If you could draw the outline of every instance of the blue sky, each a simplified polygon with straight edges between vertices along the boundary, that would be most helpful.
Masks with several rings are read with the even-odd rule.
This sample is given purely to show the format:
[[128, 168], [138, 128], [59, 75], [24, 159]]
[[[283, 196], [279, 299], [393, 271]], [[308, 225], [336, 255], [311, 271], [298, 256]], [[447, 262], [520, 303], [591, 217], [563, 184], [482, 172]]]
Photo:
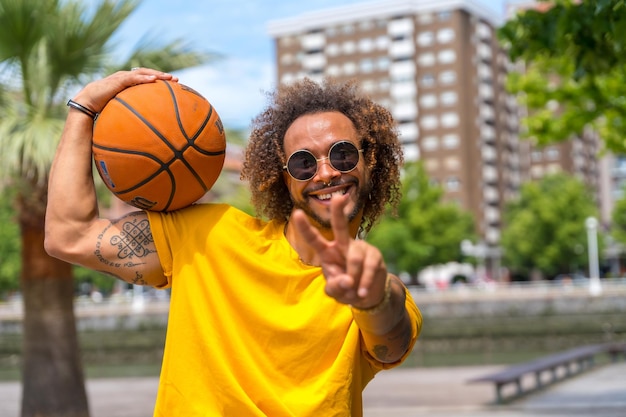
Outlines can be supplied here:
[[[248, 128], [252, 119], [263, 109], [266, 102], [265, 93], [275, 88], [274, 50], [271, 38], [267, 32], [267, 23], [272, 20], [292, 17], [303, 13], [345, 5], [362, 3], [370, 0], [209, 0], [178, 0], [174, 2], [161, 0], [144, 0], [122, 28], [119, 42], [132, 45], [138, 42], [143, 35], [162, 37], [164, 41], [182, 37], [191, 41], [193, 46], [201, 50], [219, 53], [223, 58], [210, 64], [177, 73], [181, 83], [187, 84], [201, 93], [214, 105], [227, 127]], [[494, 11], [496, 16], [503, 17], [505, 0], [476, 0]]]

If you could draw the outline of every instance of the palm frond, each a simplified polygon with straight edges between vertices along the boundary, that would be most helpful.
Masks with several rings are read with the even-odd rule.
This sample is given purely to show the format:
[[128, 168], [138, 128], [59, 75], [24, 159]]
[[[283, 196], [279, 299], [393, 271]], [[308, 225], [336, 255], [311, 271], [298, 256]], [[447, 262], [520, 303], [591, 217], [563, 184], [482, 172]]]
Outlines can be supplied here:
[[22, 61], [28, 56], [31, 50], [38, 41], [43, 37], [49, 22], [54, 20], [58, 10], [59, 0], [0, 0], [0, 63], [10, 59], [15, 59]]
[[9, 106], [4, 116], [0, 120], [0, 184], [6, 184], [10, 178], [18, 178], [27, 179], [32, 182], [45, 182], [64, 124], [64, 119], [46, 117], [39, 112], [26, 110], [21, 106]]
[[107, 68], [107, 73], [111, 73], [119, 70], [126, 70], [136, 67], [145, 67], [157, 69], [166, 72], [170, 72], [186, 68], [189, 68], [204, 64], [222, 58], [222, 55], [214, 52], [202, 52], [193, 47], [190, 41], [180, 38], [174, 40], [166, 44], [162, 44], [156, 35], [146, 34], [140, 39], [131, 52], [130, 56], [126, 61], [116, 65], [112, 65]]

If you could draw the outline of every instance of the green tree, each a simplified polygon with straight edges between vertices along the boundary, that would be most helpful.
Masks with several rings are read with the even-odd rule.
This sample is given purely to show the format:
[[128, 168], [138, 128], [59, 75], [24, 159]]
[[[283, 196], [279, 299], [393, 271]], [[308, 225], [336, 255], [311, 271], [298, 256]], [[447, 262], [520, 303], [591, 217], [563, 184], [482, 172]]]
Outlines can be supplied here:
[[0, 299], [19, 288], [20, 258], [20, 243], [18, 226], [16, 222], [16, 213], [12, 206], [13, 200], [10, 189], [0, 190]]
[[[622, 244], [626, 244], [626, 197], [622, 196], [623, 197], [616, 201], [612, 214], [611, 233], [616, 242], [618, 242]], [[622, 187], [622, 191], [626, 192], [626, 187]]]
[[501, 242], [504, 252], [504, 264], [511, 269], [513, 273], [527, 276], [535, 270], [541, 271], [546, 277], [553, 277], [559, 273], [570, 272], [575, 268], [587, 266], [587, 234], [584, 220], [588, 217], [598, 215], [592, 194], [580, 180], [561, 174], [555, 174], [544, 178], [540, 181], [527, 183], [522, 186], [519, 198], [508, 203], [505, 208], [504, 221], [505, 225]]
[[369, 234], [368, 241], [380, 249], [390, 269], [396, 273], [407, 272], [413, 277], [422, 269], [428, 266], [461, 259], [460, 244], [463, 239], [471, 239], [475, 236], [474, 223], [471, 215], [460, 210], [455, 204], [442, 202], [443, 190], [439, 187], [432, 184], [421, 163], [408, 163], [404, 166], [402, 191], [403, 195], [399, 205], [397, 216], [388, 213]]
[[624, 140], [626, 107], [626, 5], [624, 0], [557, 0], [549, 3], [541, 2], [541, 8], [521, 12], [499, 29], [498, 35], [513, 62], [523, 63], [523, 71], [509, 74], [508, 85], [510, 91], [520, 95], [523, 103], [529, 110], [529, 116], [523, 121], [527, 135], [544, 144], [567, 139], [575, 135], [581, 135], [588, 126], [599, 133], [608, 149], [618, 153], [625, 153], [626, 147]]
[[135, 0], [101, 0], [96, 3], [77, 0], [0, 0], [0, 61], [2, 90], [0, 129], [0, 184], [16, 189], [15, 203], [22, 247], [21, 287], [24, 301], [22, 395], [21, 416], [89, 416], [78, 345], [73, 307], [74, 285], [71, 265], [48, 256], [43, 247], [48, 172], [62, 129], [66, 112], [65, 101], [76, 86], [114, 70], [142, 66], [156, 67], [164, 71], [172, 71], [197, 65], [210, 59], [210, 54], [194, 52], [191, 45], [179, 39], [166, 44], [151, 43], [143, 38], [125, 61], [114, 55], [113, 35], [140, 3]]

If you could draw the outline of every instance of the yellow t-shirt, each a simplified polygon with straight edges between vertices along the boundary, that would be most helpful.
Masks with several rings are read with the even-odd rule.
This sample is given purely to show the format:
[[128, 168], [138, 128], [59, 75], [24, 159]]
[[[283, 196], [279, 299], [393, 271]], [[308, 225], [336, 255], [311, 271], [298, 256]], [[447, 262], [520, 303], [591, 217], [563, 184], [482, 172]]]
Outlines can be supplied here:
[[[264, 222], [227, 205], [204, 204], [169, 213], [148, 213], [158, 254], [172, 290], [167, 335], [159, 388], [154, 415], [159, 417], [228, 416], [299, 416], [362, 416], [362, 391], [378, 370], [398, 365], [379, 363], [366, 352], [349, 307], [327, 296], [324, 291], [325, 280], [319, 267], [303, 265], [283, 234], [284, 222]], [[421, 315], [407, 292], [407, 304], [414, 323], [414, 343], [421, 325]]]

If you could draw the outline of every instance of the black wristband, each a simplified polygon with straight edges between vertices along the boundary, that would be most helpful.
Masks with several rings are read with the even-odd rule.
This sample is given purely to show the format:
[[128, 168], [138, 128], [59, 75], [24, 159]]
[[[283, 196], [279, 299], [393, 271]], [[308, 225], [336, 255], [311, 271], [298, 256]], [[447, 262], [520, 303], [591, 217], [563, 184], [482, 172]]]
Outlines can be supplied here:
[[67, 106], [76, 109], [89, 116], [94, 120], [95, 120], [99, 114], [94, 111], [70, 99], [67, 103]]

